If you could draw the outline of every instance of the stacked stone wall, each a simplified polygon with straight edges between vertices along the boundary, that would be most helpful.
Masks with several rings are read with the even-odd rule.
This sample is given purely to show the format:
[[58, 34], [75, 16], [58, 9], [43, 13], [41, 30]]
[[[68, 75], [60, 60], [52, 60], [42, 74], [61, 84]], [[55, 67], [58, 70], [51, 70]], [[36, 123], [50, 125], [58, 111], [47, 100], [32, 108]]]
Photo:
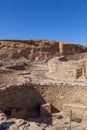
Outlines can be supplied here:
[[0, 110], [4, 111], [9, 108], [15, 109], [26, 108], [28, 112], [28, 115], [31, 111], [35, 111], [35, 110], [38, 105], [42, 105], [42, 104], [50, 102], [52, 105], [54, 109], [53, 111], [56, 112], [59, 110], [63, 110], [63, 105], [66, 104], [80, 104], [84, 105], [87, 104], [87, 87], [78, 86], [66, 85], [61, 84], [59, 85], [54, 84], [50, 85], [35, 85], [29, 84], [31, 85], [15, 86], [10, 86], [10, 88], [6, 88], [2, 90], [1, 88], [0, 93]]
[[82, 60], [74, 61], [60, 61], [60, 58], [59, 57], [56, 57], [52, 58], [50, 61], [49, 59], [48, 66], [49, 70], [46, 75], [48, 77], [50, 77], [54, 79], [63, 80], [71, 81], [76, 80], [78, 79], [82, 81], [84, 78], [86, 81], [87, 69], [86, 65], [87, 67], [86, 63], [87, 61]]

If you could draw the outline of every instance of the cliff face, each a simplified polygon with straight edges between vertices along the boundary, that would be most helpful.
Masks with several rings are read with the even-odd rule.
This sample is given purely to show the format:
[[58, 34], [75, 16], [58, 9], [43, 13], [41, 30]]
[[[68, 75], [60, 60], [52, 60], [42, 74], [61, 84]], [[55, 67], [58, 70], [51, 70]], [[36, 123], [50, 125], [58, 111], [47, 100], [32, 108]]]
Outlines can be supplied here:
[[11, 40], [2, 40], [4, 41], [0, 41], [0, 59], [17, 59], [23, 57], [24, 57], [30, 60], [43, 60], [47, 61], [48, 60], [54, 56], [65, 55], [71, 55], [80, 53], [87, 52], [87, 47], [86, 47], [79, 45], [72, 44], [60, 42], [50, 41], [34, 40], [13, 40], [15, 41]]

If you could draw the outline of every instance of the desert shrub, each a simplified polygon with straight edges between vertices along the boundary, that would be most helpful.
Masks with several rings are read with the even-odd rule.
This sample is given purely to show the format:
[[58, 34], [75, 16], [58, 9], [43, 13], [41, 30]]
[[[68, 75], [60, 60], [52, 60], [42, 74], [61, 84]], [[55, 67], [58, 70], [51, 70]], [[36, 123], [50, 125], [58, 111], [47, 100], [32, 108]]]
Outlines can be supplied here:
[[14, 64], [14, 65], [18, 66], [22, 66], [20, 65], [24, 66], [29, 65], [30, 61], [26, 59], [17, 59]]
[[76, 117], [72, 117], [71, 121], [74, 121], [78, 123], [81, 123], [81, 118]]
[[61, 115], [56, 115], [54, 116], [58, 119], [62, 119], [64, 117]]
[[19, 58], [21, 59], [6, 59], [0, 60], [0, 66], [26, 66], [30, 64], [30, 60], [23, 58]]
[[0, 60], [0, 66], [6, 66], [9, 65], [7, 66], [12, 65], [14, 64], [14, 60], [4, 59], [2, 60]]

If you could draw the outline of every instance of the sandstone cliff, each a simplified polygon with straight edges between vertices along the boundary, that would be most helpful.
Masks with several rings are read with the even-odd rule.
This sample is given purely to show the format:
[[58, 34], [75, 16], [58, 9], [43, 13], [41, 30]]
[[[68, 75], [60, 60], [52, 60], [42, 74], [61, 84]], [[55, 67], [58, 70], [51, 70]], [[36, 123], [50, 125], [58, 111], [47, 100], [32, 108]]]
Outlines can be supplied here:
[[80, 53], [87, 52], [87, 47], [86, 47], [79, 45], [73, 44], [62, 42], [49, 41], [39, 40], [0, 40], [0, 59], [17, 59], [21, 57], [24, 57], [31, 60], [46, 60], [46, 61], [54, 56], [65, 55], [71, 55]]

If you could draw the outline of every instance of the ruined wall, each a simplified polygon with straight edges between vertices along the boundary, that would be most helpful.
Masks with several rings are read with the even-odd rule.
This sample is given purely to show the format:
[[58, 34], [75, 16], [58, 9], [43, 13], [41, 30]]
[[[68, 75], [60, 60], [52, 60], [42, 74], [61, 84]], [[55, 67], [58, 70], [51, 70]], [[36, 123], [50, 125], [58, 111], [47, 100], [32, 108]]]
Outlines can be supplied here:
[[17, 86], [15, 85], [11, 86], [6, 88], [7, 87], [2, 87], [4, 88], [0, 89], [0, 110], [4, 112], [10, 110], [11, 112], [15, 110], [18, 110], [15, 112], [16, 114], [14, 115], [16, 116], [19, 114], [17, 113], [16, 112], [17, 112], [21, 110], [22, 111], [23, 109], [23, 113], [25, 109], [26, 111], [26, 115], [25, 115], [26, 117], [32, 113], [33, 112], [37, 110], [39, 104], [44, 104], [45, 102], [45, 101], [38, 91], [32, 86], [34, 85], [28, 85], [24, 84], [24, 85]]
[[35, 87], [44, 99], [47, 103], [48, 102], [53, 103], [51, 104], [55, 107], [54, 108], [61, 111], [63, 109], [63, 105], [66, 104], [70, 104], [68, 103], [75, 104], [80, 104], [84, 105], [87, 104], [87, 87], [86, 87], [75, 85], [74, 86], [69, 84], [69, 85], [67, 84], [63, 85], [62, 83], [58, 85], [57, 84], [47, 85], [35, 85]]
[[84, 105], [87, 104], [87, 87], [77, 86], [73, 85], [75, 86], [64, 84], [66, 85], [61, 84], [57, 85], [56, 84], [48, 85], [39, 85], [30, 84], [30, 85], [12, 86], [9, 87], [2, 90], [0, 88], [0, 110], [4, 111], [8, 109], [8, 108], [12, 108], [13, 111], [15, 108], [20, 110], [21, 109], [26, 108], [27, 112], [27, 114], [28, 116], [31, 112], [36, 110], [37, 106], [43, 104], [47, 102], [49, 102], [51, 103], [53, 107], [53, 111], [56, 112], [59, 110], [61, 111], [63, 109], [63, 105], [66, 104], [72, 103], [73, 104], [80, 104]]
[[49, 70], [46, 75], [46, 76], [54, 79], [65, 80], [69, 81], [70, 80], [75, 80], [79, 79], [81, 80], [86, 79], [87, 69], [87, 63], [86, 63], [87, 61], [80, 60], [76, 61], [71, 60], [73, 61], [60, 61], [60, 57], [55, 57], [53, 58], [52, 59], [48, 61], [48, 66]]

